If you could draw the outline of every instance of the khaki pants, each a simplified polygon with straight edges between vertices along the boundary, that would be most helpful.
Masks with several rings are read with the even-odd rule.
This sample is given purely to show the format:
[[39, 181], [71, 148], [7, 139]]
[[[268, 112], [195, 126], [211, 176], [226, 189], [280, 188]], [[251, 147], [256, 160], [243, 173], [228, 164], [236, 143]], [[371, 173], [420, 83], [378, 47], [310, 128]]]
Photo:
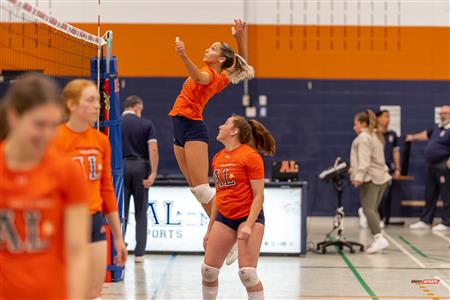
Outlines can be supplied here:
[[388, 184], [388, 183], [381, 185], [374, 184], [373, 182], [364, 182], [360, 187], [360, 199], [364, 214], [367, 218], [368, 224], [372, 234], [375, 235], [381, 232], [380, 225], [380, 216], [378, 210], [379, 205], [381, 201], [383, 194]]

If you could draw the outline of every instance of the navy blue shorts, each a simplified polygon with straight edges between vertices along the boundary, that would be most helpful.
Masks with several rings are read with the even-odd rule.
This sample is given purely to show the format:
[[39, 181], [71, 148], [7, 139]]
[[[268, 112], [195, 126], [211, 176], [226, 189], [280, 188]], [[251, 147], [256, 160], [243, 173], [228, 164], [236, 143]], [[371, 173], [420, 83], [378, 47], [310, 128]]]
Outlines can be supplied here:
[[91, 243], [102, 241], [106, 241], [106, 233], [103, 214], [104, 213], [98, 212], [92, 215]]
[[172, 116], [173, 126], [174, 140], [174, 144], [181, 147], [184, 147], [185, 143], [189, 141], [199, 141], [204, 142], [208, 144], [209, 142], [209, 136], [208, 129], [206, 125], [203, 121], [197, 120], [192, 120], [182, 116], [177, 116], [173, 117]]
[[[219, 212], [217, 212], [216, 221], [222, 223], [226, 225], [235, 231], [237, 231], [240, 224], [246, 221], [248, 217], [248, 216], [243, 218], [235, 219], [231, 219], [227, 218], [224, 216]], [[264, 212], [262, 209], [256, 220], [256, 223], [261, 223], [259, 224], [265, 225], [265, 219]]]

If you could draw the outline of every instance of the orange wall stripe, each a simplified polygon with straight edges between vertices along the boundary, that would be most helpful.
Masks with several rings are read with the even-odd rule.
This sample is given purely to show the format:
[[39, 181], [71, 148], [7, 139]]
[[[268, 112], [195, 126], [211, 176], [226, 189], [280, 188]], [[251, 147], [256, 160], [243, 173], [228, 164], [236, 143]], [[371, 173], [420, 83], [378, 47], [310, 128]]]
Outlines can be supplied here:
[[[307, 26], [250, 25], [249, 30], [249, 43], [250, 63], [255, 67], [257, 78], [302, 78], [359, 79], [414, 80], [450, 80], [450, 42], [450, 27], [399, 27]], [[174, 49], [174, 40], [177, 35], [186, 43], [187, 52], [196, 63], [201, 64], [203, 52], [212, 42], [220, 40], [226, 41], [236, 46], [230, 33], [230, 25], [191, 25], [135, 24], [102, 24], [102, 32], [110, 28], [114, 33], [113, 53], [119, 58], [119, 75], [130, 77], [185, 77], [186, 72]], [[75, 24], [74, 25], [90, 32], [96, 32], [96, 24]]]

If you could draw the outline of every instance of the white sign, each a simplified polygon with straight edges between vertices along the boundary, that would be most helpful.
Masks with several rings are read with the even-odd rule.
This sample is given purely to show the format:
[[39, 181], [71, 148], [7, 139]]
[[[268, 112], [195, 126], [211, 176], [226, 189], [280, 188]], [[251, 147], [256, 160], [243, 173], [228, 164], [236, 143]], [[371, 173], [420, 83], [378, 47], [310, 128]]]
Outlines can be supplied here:
[[[191, 193], [188, 187], [156, 186], [149, 189], [149, 197], [147, 251], [190, 252], [204, 252], [202, 241], [208, 225], [209, 219], [198, 202]], [[301, 230], [306, 230], [301, 227], [301, 187], [292, 188], [266, 187], [264, 208], [266, 224], [261, 253], [301, 253]], [[128, 244], [128, 250], [135, 250], [135, 223], [133, 198], [130, 203], [130, 212], [125, 240]]]
[[380, 110], [385, 110], [389, 111], [390, 119], [390, 124], [388, 130], [391, 130], [395, 132], [399, 136], [401, 136], [401, 106], [395, 105], [382, 105], [381, 107], [380, 105]]
[[437, 125], [441, 124], [440, 113], [440, 112], [442, 108], [440, 105], [439, 107], [435, 107], [435, 111], [434, 109], [435, 115], [434, 113], [435, 124], [439, 124]]

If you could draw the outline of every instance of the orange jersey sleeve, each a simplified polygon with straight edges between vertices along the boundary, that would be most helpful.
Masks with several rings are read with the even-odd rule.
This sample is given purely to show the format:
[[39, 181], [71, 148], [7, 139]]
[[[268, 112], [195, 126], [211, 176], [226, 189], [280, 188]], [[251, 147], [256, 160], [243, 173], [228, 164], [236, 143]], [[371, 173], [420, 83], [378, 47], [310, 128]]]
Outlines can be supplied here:
[[213, 160], [213, 172], [216, 188], [216, 205], [219, 212], [226, 217], [232, 219], [242, 218], [248, 216], [253, 200], [253, 192], [250, 180], [264, 179], [264, 164], [261, 155], [254, 149], [247, 145], [243, 145], [230, 152], [223, 150], [216, 155]]
[[255, 151], [253, 151], [248, 154], [246, 161], [245, 159], [245, 165], [249, 180], [253, 180], [264, 179], [264, 163], [262, 158], [260, 154]]
[[103, 200], [102, 205], [102, 209], [105, 215], [118, 211], [118, 207], [115, 194], [112, 177], [111, 156], [111, 148], [110, 143], [106, 136], [104, 136], [104, 142], [103, 140], [104, 148], [104, 153], [103, 162], [104, 162], [102, 171], [101, 182], [101, 196]]
[[72, 205], [87, 204], [86, 187], [86, 182], [80, 168], [72, 161], [51, 148], [47, 149], [46, 153], [39, 164], [29, 171], [14, 171], [9, 169], [4, 159], [4, 147], [0, 143], [0, 299], [67, 299], [65, 231], [64, 224], [65, 210]]
[[219, 93], [229, 84], [229, 80], [224, 71], [219, 74], [210, 66], [206, 66], [201, 69], [202, 72], [207, 72], [210, 76], [211, 80], [209, 84], [205, 85], [198, 84], [189, 77], [184, 83], [181, 91], [178, 96], [172, 109], [169, 113], [169, 116], [183, 116], [192, 120], [203, 120], [203, 110], [211, 98], [215, 95]]

